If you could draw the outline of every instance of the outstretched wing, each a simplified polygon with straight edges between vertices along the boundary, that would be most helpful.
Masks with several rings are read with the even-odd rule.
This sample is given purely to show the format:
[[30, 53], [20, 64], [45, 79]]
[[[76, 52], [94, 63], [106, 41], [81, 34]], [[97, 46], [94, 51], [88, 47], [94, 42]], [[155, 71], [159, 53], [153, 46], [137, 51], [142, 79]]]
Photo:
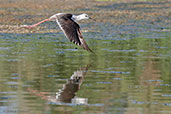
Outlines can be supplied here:
[[66, 14], [62, 16], [60, 16], [57, 20], [57, 22], [60, 27], [64, 33], [65, 35], [69, 40], [77, 45], [81, 46], [82, 47], [86, 50], [92, 52], [93, 52], [88, 46], [83, 38], [82, 33], [81, 33], [79, 25], [71, 19], [72, 15], [73, 14]]

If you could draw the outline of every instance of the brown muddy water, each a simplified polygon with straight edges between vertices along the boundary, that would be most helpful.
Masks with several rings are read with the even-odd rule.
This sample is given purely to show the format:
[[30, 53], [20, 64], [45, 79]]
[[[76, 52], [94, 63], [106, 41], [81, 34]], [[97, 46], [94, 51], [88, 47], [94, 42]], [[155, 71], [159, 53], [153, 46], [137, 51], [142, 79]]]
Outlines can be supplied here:
[[[69, 0], [61, 1], [45, 0], [41, 1], [37, 0], [33, 1], [29, 0], [0, 0], [0, 90], [0, 114], [170, 114], [171, 112], [171, 23], [170, 17], [171, 5], [171, 0], [130, 0], [126, 1], [122, 0], [118, 1], [98, 0], [95, 1], [91, 0], [83, 1], [75, 0], [67, 1]], [[82, 29], [83, 35], [89, 46], [96, 54], [91, 54], [69, 42], [65, 37], [55, 22], [47, 22], [34, 29], [30, 30], [21, 27], [21, 25], [35, 23], [52, 15], [59, 12], [68, 12], [76, 14], [86, 13], [97, 20], [95, 22], [91, 20], [80, 21], [79, 23]]]

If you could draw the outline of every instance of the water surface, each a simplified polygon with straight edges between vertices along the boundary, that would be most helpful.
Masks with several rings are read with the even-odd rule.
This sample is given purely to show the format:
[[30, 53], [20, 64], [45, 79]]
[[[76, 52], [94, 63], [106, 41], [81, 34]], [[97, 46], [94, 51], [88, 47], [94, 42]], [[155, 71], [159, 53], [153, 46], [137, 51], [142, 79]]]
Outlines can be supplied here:
[[[134, 114], [167, 114], [171, 113], [171, 77], [170, 67], [171, 63], [170, 29], [165, 17], [166, 20], [162, 20], [158, 23], [149, 21], [144, 19], [137, 20], [131, 19], [121, 23], [103, 22], [94, 22], [88, 21], [80, 25], [83, 30], [83, 35], [89, 46], [96, 53], [93, 54], [82, 49], [69, 42], [65, 37], [61, 31], [57, 30], [57, 32], [30, 33], [11, 33], [1, 32], [0, 37], [0, 114], [54, 114], [58, 113], [91, 114], [117, 114], [130, 113], [134, 112]], [[48, 29], [57, 28], [54, 24], [47, 23], [41, 26], [46, 26]], [[109, 5], [111, 6], [97, 7], [105, 12], [107, 8], [119, 8], [115, 6]], [[125, 10], [138, 10], [126, 7]]]

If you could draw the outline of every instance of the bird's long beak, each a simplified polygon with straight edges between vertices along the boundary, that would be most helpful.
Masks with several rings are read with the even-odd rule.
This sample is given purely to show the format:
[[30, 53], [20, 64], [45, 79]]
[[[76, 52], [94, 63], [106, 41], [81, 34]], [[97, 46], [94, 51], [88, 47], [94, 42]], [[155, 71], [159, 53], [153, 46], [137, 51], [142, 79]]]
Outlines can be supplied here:
[[90, 17], [88, 18], [94, 21], [97, 21], [93, 18]]
[[45, 21], [50, 21], [49, 17], [48, 19], [45, 19], [35, 24], [31, 25], [23, 25], [22, 27], [26, 28], [31, 29], [41, 24], [42, 23], [47, 22]]

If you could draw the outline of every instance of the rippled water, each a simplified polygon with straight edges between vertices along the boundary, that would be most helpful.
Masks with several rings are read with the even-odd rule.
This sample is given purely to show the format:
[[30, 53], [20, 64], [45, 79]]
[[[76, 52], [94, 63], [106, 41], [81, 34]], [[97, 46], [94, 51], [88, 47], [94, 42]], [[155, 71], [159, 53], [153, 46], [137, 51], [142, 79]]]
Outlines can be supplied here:
[[[110, 23], [105, 23], [91, 22], [87, 24], [81, 24], [82, 29], [89, 28], [90, 31], [83, 33], [85, 39], [92, 50], [94, 50], [95, 54], [91, 54], [69, 42], [65, 37], [62, 32], [54, 33], [29, 33], [25, 34], [13, 33], [0, 33], [0, 114], [55, 114], [59, 113], [90, 114], [121, 114], [125, 113], [144, 114], [158, 114], [160, 113], [167, 114], [171, 113], [171, 73], [170, 69], [171, 65], [171, 42], [170, 38], [171, 34], [167, 23], [159, 24], [151, 24], [147, 21], [139, 21], [132, 20], [118, 25]], [[163, 30], [162, 26], [166, 26], [168, 30]]]

